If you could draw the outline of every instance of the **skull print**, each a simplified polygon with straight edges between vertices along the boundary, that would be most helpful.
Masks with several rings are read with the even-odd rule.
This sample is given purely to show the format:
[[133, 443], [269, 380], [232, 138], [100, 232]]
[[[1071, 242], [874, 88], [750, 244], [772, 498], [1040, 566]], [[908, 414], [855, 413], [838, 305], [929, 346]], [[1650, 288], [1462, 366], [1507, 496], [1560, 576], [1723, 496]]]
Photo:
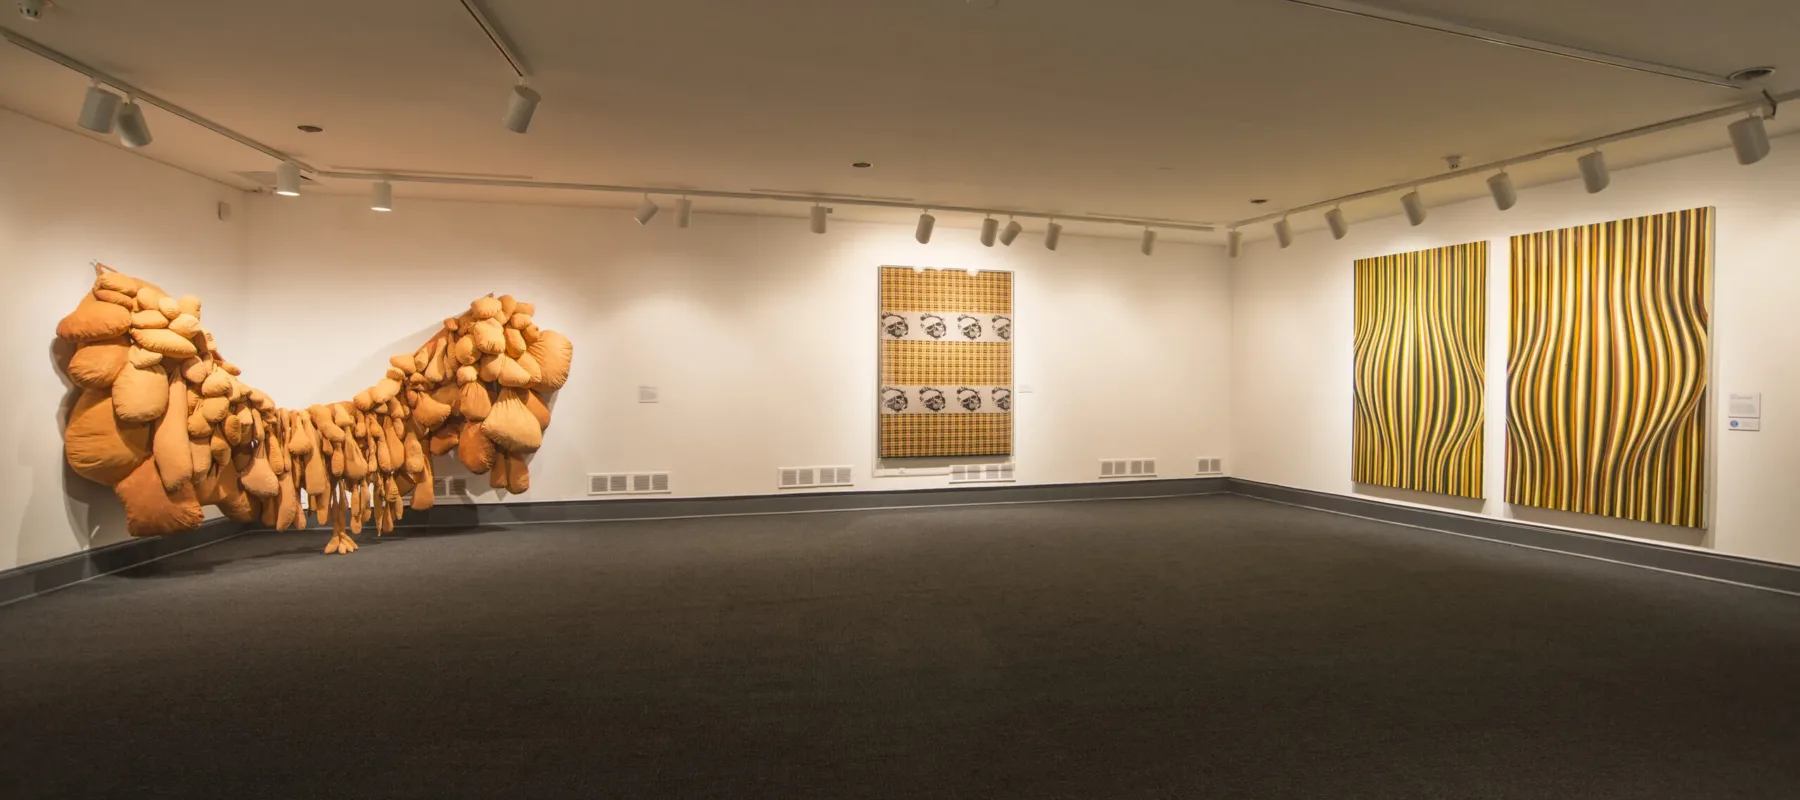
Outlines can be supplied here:
[[957, 393], [958, 402], [966, 411], [975, 412], [982, 407], [982, 399], [979, 390], [964, 386], [960, 388]]
[[1005, 341], [1010, 341], [1012, 330], [1012, 320], [1006, 316], [995, 315], [990, 320], [996, 335], [1001, 339]]
[[942, 412], [947, 406], [947, 398], [942, 390], [928, 387], [920, 390], [920, 397], [925, 408], [932, 412]]
[[982, 335], [983, 328], [978, 318], [965, 314], [959, 316], [957, 322], [958, 328], [965, 338], [972, 341], [979, 340]]
[[891, 313], [884, 313], [881, 318], [881, 323], [888, 336], [898, 339], [906, 337], [910, 330], [907, 320], [902, 315]]
[[1003, 411], [1011, 411], [1013, 407], [1013, 401], [1012, 392], [1009, 388], [1001, 387], [997, 387], [992, 390], [992, 398], [996, 407]]
[[948, 327], [943, 318], [933, 314], [922, 314], [921, 323], [924, 327], [924, 332], [934, 340], [943, 338], [948, 332]]
[[909, 407], [909, 400], [904, 390], [892, 387], [884, 387], [882, 391], [882, 405], [893, 413], [902, 413]]

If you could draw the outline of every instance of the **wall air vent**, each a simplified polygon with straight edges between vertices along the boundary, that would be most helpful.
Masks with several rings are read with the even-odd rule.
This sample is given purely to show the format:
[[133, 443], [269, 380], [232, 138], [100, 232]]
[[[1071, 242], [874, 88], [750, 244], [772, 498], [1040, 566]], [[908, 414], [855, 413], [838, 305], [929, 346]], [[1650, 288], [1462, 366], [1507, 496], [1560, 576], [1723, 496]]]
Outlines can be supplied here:
[[778, 469], [778, 489], [802, 489], [824, 487], [854, 486], [853, 469], [849, 466], [820, 466], [818, 467], [790, 467]]
[[1210, 458], [1202, 457], [1197, 460], [1197, 474], [1207, 476], [1223, 475], [1222, 458]]
[[1015, 464], [1011, 462], [990, 464], [954, 465], [950, 468], [950, 484], [1011, 482], [1015, 481]]
[[1105, 459], [1100, 462], [1100, 477], [1104, 479], [1135, 477], [1155, 477], [1157, 472], [1156, 461], [1152, 459], [1141, 458], [1137, 459]]
[[589, 474], [589, 496], [671, 493], [670, 472], [650, 472], [648, 473], [623, 473]]

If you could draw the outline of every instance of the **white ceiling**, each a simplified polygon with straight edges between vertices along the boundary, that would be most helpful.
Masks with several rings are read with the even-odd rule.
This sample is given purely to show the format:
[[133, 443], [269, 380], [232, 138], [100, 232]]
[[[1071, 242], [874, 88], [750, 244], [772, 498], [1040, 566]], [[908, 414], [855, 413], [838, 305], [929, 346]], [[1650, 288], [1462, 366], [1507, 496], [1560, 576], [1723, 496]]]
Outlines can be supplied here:
[[[498, 123], [513, 76], [457, 0], [58, 0], [44, 21], [27, 23], [8, 12], [2, 24], [320, 167], [490, 175], [556, 181], [863, 195], [938, 204], [1224, 222], [1441, 171], [1449, 153], [1475, 164], [1740, 101], [1742, 93], [1581, 62], [1270, 0], [998, 0], [717, 0], [488, 0], [487, 5], [527, 62], [544, 100], [529, 135], [511, 134]], [[1384, 5], [1715, 74], [1761, 63], [1786, 68], [1769, 84], [1775, 91], [1800, 86], [1800, 4], [1787, 0], [1508, 0], [1384, 0]], [[85, 78], [0, 43], [0, 105], [72, 130]], [[239, 172], [272, 170], [273, 160], [151, 108], [155, 142], [144, 155], [248, 189]], [[1721, 123], [1609, 147], [1614, 168], [1726, 145]], [[401, 184], [396, 195], [599, 205], [635, 203], [636, 197]], [[1512, 170], [1524, 185], [1572, 176], [1572, 159]], [[1479, 178], [1426, 190], [1433, 202], [1482, 194]], [[803, 215], [804, 208], [706, 201], [700, 208]], [[1394, 214], [1395, 202], [1388, 198], [1347, 207], [1353, 218]], [[839, 216], [899, 219], [911, 213], [840, 209]], [[1781, 115], [1773, 133], [1800, 128], [1799, 110]], [[301, 134], [298, 124], [323, 125], [325, 133]], [[365, 191], [354, 182], [323, 190]]]

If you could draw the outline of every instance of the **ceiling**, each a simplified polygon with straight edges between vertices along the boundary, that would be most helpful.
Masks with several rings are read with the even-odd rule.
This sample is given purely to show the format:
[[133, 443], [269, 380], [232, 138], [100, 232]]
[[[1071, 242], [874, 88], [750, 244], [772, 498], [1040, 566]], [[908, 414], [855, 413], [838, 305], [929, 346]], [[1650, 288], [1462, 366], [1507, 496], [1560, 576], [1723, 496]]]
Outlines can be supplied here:
[[[59, 0], [41, 22], [26, 22], [8, 12], [1, 24], [321, 168], [486, 175], [549, 181], [859, 195], [917, 203], [1224, 222], [1443, 171], [1446, 154], [1480, 163], [1742, 101], [1745, 94], [1271, 0], [487, 0], [486, 6], [523, 56], [544, 99], [528, 135], [510, 134], [499, 122], [514, 76], [457, 0]], [[1784, 67], [1767, 86], [1778, 91], [1800, 86], [1800, 8], [1793, 0], [1509, 0], [1382, 0], [1382, 5], [1537, 38], [1720, 74], [1756, 64]], [[155, 109], [146, 110], [157, 139], [143, 155], [249, 190], [261, 183], [240, 173], [272, 171], [274, 160]], [[70, 130], [86, 79], [17, 48], [0, 43], [0, 105]], [[397, 196], [627, 206], [638, 198], [561, 191], [399, 184]], [[1725, 146], [1722, 122], [1608, 147], [1614, 168]], [[1573, 157], [1511, 170], [1524, 186], [1573, 176]], [[1475, 176], [1426, 190], [1432, 203], [1483, 194], [1483, 183]], [[706, 200], [699, 209], [804, 215], [803, 207]], [[1345, 207], [1353, 219], [1394, 214], [1391, 197]], [[839, 217], [903, 220], [915, 212], [839, 208]], [[364, 192], [364, 183], [322, 180], [318, 191]], [[1800, 129], [1800, 111], [1772, 122], [1772, 134]], [[942, 226], [975, 223], [940, 213]]]

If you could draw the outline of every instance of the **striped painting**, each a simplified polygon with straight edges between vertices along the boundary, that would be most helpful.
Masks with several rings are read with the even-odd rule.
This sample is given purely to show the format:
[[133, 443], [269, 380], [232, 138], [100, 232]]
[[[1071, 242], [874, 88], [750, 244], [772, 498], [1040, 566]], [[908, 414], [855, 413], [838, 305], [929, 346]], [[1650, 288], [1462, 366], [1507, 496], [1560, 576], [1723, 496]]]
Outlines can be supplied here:
[[1506, 498], [1509, 503], [1687, 527], [1704, 527], [1713, 209], [1704, 208], [1512, 237]]
[[1353, 480], [1357, 483], [1474, 498], [1482, 498], [1487, 242], [1477, 242], [1355, 261], [1355, 291]]

